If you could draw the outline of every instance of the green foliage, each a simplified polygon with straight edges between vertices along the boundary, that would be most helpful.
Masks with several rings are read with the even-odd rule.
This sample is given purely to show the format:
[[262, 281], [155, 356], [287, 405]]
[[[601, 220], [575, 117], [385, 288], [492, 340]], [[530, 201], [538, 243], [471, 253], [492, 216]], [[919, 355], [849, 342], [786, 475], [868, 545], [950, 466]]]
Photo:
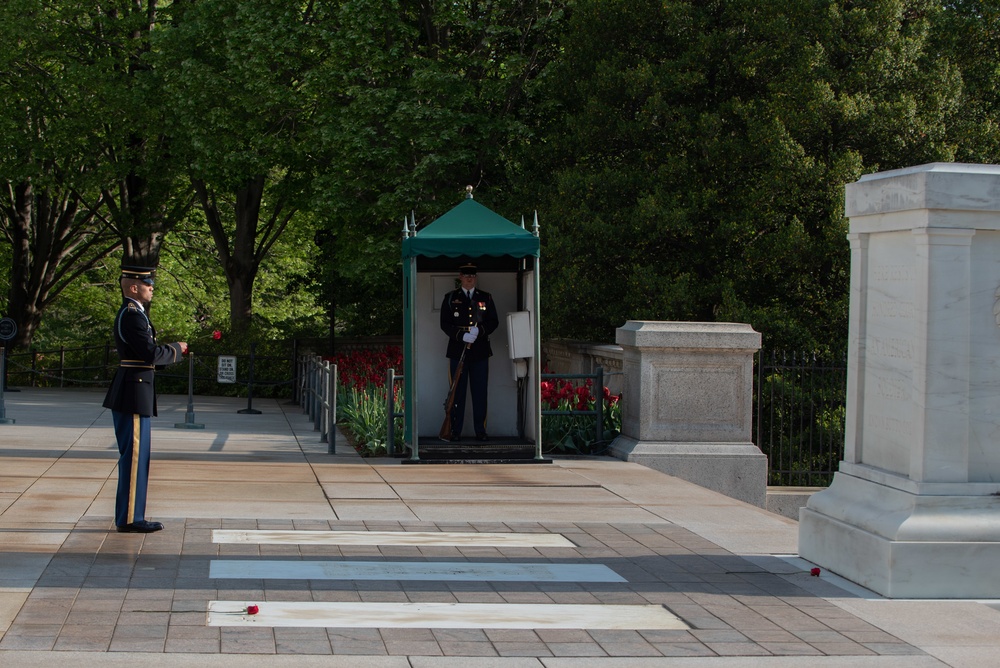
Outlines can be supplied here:
[[326, 92], [325, 103], [316, 113], [322, 130], [315, 153], [320, 156], [314, 207], [327, 224], [320, 240], [325, 256], [336, 260], [316, 268], [336, 316], [338, 331], [349, 334], [397, 333], [401, 331], [399, 241], [404, 216], [413, 212], [422, 227], [460, 202], [466, 185], [483, 186], [481, 201], [489, 205], [489, 190], [505, 186], [509, 150], [527, 130], [526, 118], [534, 113], [531, 82], [557, 51], [553, 37], [565, 2], [426, 3], [414, 5], [359, 0], [342, 4], [327, 44], [332, 56], [317, 70], [310, 84]]
[[[870, 172], [938, 160], [1000, 162], [1000, 10], [987, 2], [921, 0], [692, 2], [688, 0], [565, 0], [429, 3], [347, 0], [335, 3], [222, 0], [152, 3], [8, 0], [0, 8], [0, 179], [7, 186], [30, 179], [39, 193], [78, 198], [83, 212], [96, 213], [91, 229], [73, 229], [73, 239], [91, 238], [112, 223], [127, 240], [126, 255], [159, 254], [162, 277], [153, 309], [163, 337], [197, 339], [216, 329], [232, 330], [234, 276], [249, 293], [250, 337], [319, 333], [335, 317], [337, 333], [368, 335], [401, 331], [399, 240], [404, 215], [414, 212], [421, 227], [458, 203], [467, 184], [475, 185], [477, 200], [513, 219], [537, 209], [541, 222], [545, 336], [609, 341], [627, 318], [749, 321], [772, 347], [842, 350], [846, 344], [848, 257], [842, 186]], [[34, 264], [85, 269], [46, 281], [52, 292], [37, 336], [42, 343], [105, 337], [102, 324], [117, 307], [116, 250], [94, 249], [106, 258], [35, 258]], [[26, 263], [6, 245], [0, 251], [4, 267]], [[200, 185], [202, 212], [192, 212], [191, 180]], [[15, 288], [4, 275], [6, 302]]]
[[68, 284], [58, 299], [46, 309], [45, 315], [32, 340], [32, 348], [38, 350], [52, 349], [64, 344], [112, 342], [112, 322], [121, 302], [121, 291], [118, 284], [120, 273], [120, 263], [117, 258], [108, 258], [89, 270], [79, 279]]
[[941, 102], [957, 106], [957, 116], [953, 122], [949, 134], [955, 137], [957, 145], [955, 159], [960, 162], [997, 164], [1000, 160], [1000, 71], [996, 66], [1000, 53], [1000, 7], [996, 3], [977, 0], [959, 0], [947, 3], [935, 16], [935, 29], [931, 35], [932, 53], [947, 54], [947, 60], [961, 81], [961, 89], [956, 95], [954, 90], [942, 91]]
[[[382, 456], [386, 455], [387, 432], [386, 387], [373, 387], [360, 390], [353, 387], [339, 392], [337, 401], [338, 423], [348, 432], [351, 442], [361, 455], [368, 457]], [[395, 423], [396, 433], [402, 433], [403, 424], [402, 418], [396, 418]]]
[[745, 0], [725, 3], [582, 0], [576, 3], [563, 43], [564, 53], [545, 73], [546, 92], [560, 107], [538, 131], [544, 140], [525, 144], [523, 161], [529, 175], [510, 196], [537, 203], [542, 216], [544, 329], [564, 337], [608, 341], [627, 319], [742, 321], [763, 332], [768, 345], [842, 349], [846, 342], [848, 259], [842, 188], [865, 172], [954, 157], [955, 139], [947, 134], [960, 84], [954, 68], [928, 48], [928, 35], [939, 12], [935, 3], [886, 1], [857, 4]]

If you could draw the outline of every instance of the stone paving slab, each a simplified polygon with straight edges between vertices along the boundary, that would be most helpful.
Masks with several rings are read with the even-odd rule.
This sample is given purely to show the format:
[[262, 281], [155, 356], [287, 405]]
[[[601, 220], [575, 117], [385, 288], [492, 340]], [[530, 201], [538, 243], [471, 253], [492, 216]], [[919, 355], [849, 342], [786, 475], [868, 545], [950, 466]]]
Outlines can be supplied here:
[[[993, 667], [1000, 648], [1000, 612], [995, 601], [888, 601], [831, 574], [808, 576], [809, 563], [796, 558], [797, 523], [644, 467], [607, 458], [564, 459], [540, 466], [401, 466], [397, 459], [362, 459], [341, 440], [333, 455], [299, 407], [274, 400], [254, 400], [261, 415], [241, 415], [246, 399], [197, 397], [197, 420], [205, 430], [175, 429], [185, 418], [187, 397], [161, 396], [159, 418], [154, 418], [150, 514], [168, 529], [148, 536], [117, 534], [112, 527], [116, 448], [101, 390], [27, 390], [7, 395], [7, 414], [18, 422], [0, 427], [0, 664], [4, 666], [233, 666], [264, 658], [269, 666], [596, 668], [671, 666], [698, 668], [819, 666], [868, 668]], [[220, 628], [206, 625], [209, 600], [313, 602], [625, 605], [660, 605], [691, 627], [686, 630], [616, 629], [349, 628]], [[212, 559], [601, 564], [621, 575], [626, 582], [353, 581], [346, 580], [212, 579], [209, 575]], [[236, 530], [560, 534], [572, 540], [572, 547], [479, 545], [215, 544], [214, 529]]]
[[[671, 524], [635, 524], [574, 523], [565, 527], [574, 548], [519, 548], [511, 555], [502, 549], [455, 545], [452, 560], [473, 564], [601, 564], [624, 578], [626, 582], [571, 582], [302, 580], [210, 577], [211, 560], [222, 557], [259, 561], [276, 557], [289, 561], [344, 560], [385, 562], [392, 558], [380, 545], [295, 545], [221, 544], [213, 542], [213, 529], [269, 530], [281, 523], [214, 519], [167, 520], [170, 530], [145, 536], [107, 533], [111, 518], [81, 520], [53, 556], [0, 641], [0, 651], [168, 652], [354, 655], [358, 652], [403, 656], [646, 657], [687, 656], [922, 656], [923, 651], [808, 592], [798, 583], [810, 576], [805, 573], [777, 575]], [[661, 605], [692, 627], [688, 630], [374, 628], [358, 630], [335, 627], [290, 633], [288, 629], [208, 627], [208, 604], [214, 600], [279, 601], [456, 602], [470, 597], [495, 603]], [[518, 534], [538, 530], [537, 524], [504, 523], [502, 529]], [[408, 562], [421, 563], [435, 560], [413, 547], [406, 551]], [[341, 522], [309, 522], [310, 530], [341, 530]], [[461, 528], [467, 532], [496, 531], [496, 522], [483, 527], [471, 521]], [[293, 519], [284, 528], [297, 529]], [[432, 528], [420, 522], [420, 532]]]

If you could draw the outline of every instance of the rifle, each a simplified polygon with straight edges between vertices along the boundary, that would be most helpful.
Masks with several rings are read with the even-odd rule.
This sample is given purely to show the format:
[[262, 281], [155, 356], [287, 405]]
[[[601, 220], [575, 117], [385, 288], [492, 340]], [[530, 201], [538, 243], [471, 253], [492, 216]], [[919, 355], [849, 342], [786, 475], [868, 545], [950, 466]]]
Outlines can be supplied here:
[[445, 415], [439, 434], [439, 438], [446, 441], [451, 441], [452, 435], [452, 429], [451, 412], [454, 406], [457, 386], [463, 370], [465, 353], [472, 344], [467, 344], [463, 349], [457, 365], [447, 397], [444, 405]]
[[[439, 434], [439, 438], [446, 441], [451, 441], [452, 437], [451, 412], [454, 406], [457, 386], [463, 370], [465, 353], [470, 349], [472, 344], [470, 343], [464, 347], [460, 356], [444, 406], [445, 412], [445, 416]], [[477, 327], [482, 327], [482, 315], [477, 309], [473, 315], [473, 321]]]

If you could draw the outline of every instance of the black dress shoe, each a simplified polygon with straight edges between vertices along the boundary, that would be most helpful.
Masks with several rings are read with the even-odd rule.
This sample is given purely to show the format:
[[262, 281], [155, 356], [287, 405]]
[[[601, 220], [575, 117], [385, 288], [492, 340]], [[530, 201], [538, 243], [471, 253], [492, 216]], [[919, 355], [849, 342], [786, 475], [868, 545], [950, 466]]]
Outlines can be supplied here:
[[162, 523], [159, 522], [143, 520], [116, 527], [118, 532], [129, 533], [150, 533], [162, 530], [164, 527]]
[[476, 436], [476, 440], [482, 442], [488, 441], [488, 436], [485, 434], [480, 434]]

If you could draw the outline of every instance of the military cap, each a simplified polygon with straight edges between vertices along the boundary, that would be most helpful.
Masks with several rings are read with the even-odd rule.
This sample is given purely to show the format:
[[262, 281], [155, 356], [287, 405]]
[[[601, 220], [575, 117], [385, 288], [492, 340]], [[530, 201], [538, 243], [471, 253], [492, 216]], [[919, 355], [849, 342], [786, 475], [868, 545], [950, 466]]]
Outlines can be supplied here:
[[155, 268], [132, 265], [122, 265], [121, 270], [121, 279], [131, 279], [138, 280], [149, 285], [154, 285]]
[[460, 274], [469, 275], [477, 275], [477, 266], [471, 263], [467, 263], [459, 267]]

